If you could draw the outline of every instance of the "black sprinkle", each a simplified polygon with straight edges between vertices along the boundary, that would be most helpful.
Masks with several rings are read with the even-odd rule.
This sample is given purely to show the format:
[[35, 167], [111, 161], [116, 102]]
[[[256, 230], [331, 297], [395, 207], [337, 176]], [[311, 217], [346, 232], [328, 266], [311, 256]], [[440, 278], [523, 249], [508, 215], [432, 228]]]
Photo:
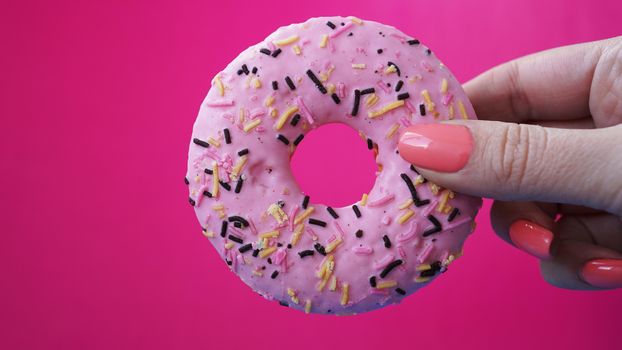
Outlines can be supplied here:
[[277, 137], [278, 140], [282, 142], [286, 145], [290, 144], [289, 143], [289, 140], [284, 136], [280, 134], [278, 134]]
[[241, 69], [240, 68], [237, 72], [237, 75], [239, 75], [243, 74], [243, 70]]
[[197, 138], [193, 138], [193, 143], [202, 147], [208, 148], [210, 144], [205, 141], [201, 140]]
[[322, 246], [319, 242], [316, 242], [314, 245], [315, 250], [322, 255], [326, 256], [325, 248], [326, 247]]
[[291, 243], [290, 245], [289, 243], [287, 246], [288, 249], [291, 249], [292, 247]]
[[228, 221], [223, 221], [221, 227], [221, 231], [220, 233], [221, 237], [225, 237], [227, 232], [228, 225]]
[[426, 115], [426, 111], [425, 106], [424, 104], [420, 104], [419, 107], [420, 114], [421, 116], [425, 116]]
[[408, 40], [407, 43], [410, 45], [419, 45], [420, 43], [420, 41], [416, 39], [410, 39], [412, 40]]
[[352, 116], [356, 116], [358, 114], [360, 102], [360, 98], [361, 94], [360, 90], [356, 89], [354, 92], [354, 94], [355, 92], [353, 105], [351, 113]]
[[360, 229], [356, 231], [355, 235], [357, 238], [361, 238], [363, 235], [363, 230]]
[[400, 259], [397, 259], [388, 264], [381, 272], [379, 276], [382, 278], [384, 278], [396, 267], [402, 264], [404, 262]]
[[244, 253], [252, 249], [252, 244], [250, 243], [247, 244], [242, 246], [238, 248], [238, 249], [240, 253]]
[[397, 293], [401, 295], [405, 295], [406, 293], [403, 289], [399, 288], [397, 288], [395, 289], [396, 293]]
[[398, 66], [394, 63], [389, 61], [387, 65], [389, 66], [393, 65], [396, 69], [396, 72], [399, 78], [401, 76], [401, 72]]
[[243, 179], [240, 177], [237, 182], [234, 191], [236, 193], [240, 193], [241, 189], [243, 185]]
[[404, 100], [409, 98], [410, 96], [408, 92], [404, 92], [406, 93], [399, 94], [397, 97], [398, 100]]
[[278, 90], [278, 82], [276, 81], [272, 81], [272, 89], [274, 90]]
[[231, 186], [229, 184], [222, 181], [219, 181], [220, 185], [226, 190], [229, 191], [231, 190]]
[[420, 277], [431, 277], [435, 275], [437, 271], [433, 269], [429, 269], [429, 270], [422, 271], [420, 274]]
[[321, 220], [316, 219], [312, 218], [311, 218], [308, 220], [309, 224], [315, 225], [323, 227], [326, 227], [327, 225], [327, 223]]
[[383, 52], [383, 50], [382, 49], [378, 49], [377, 52], [378, 54], [382, 54]]
[[230, 132], [228, 128], [225, 128], [223, 131], [226, 145], [231, 143], [231, 137]]
[[412, 200], [416, 203], [420, 201], [414, 185], [412, 181], [408, 175], [404, 173], [403, 173], [399, 176], [403, 179], [407, 186], [411, 194]]
[[255, 249], [252, 254], [253, 257], [257, 257], [260, 251], [259, 249]]
[[267, 261], [269, 264], [272, 264], [272, 262], [271, 258], [268, 258]]
[[425, 231], [424, 232], [422, 235], [423, 237], [427, 237], [428, 236], [442, 231], [442, 227], [436, 226], [432, 228]]
[[453, 209], [449, 215], [447, 219], [448, 222], [450, 222], [454, 220], [455, 218], [459, 213], [459, 209], [457, 208], [453, 208]]
[[237, 222], [232, 223], [234, 224], [234, 227], [238, 228], [242, 228], [242, 224], [241, 223], [236, 221]]
[[245, 65], [247, 64], [243, 64], [242, 67], [243, 72], [247, 75], [249, 74], [249, 71], [247, 66]]
[[271, 279], [275, 279], [278, 275], [279, 273], [276, 269], [271, 275]]
[[426, 55], [428, 55], [428, 56], [432, 54], [430, 53], [432, 53], [430, 49], [427, 49], [426, 51]]
[[239, 243], [239, 244], [243, 244], [243, 240], [240, 238], [231, 234], [229, 234], [228, 238], [232, 241]]
[[301, 118], [300, 114], [295, 114], [290, 123], [292, 126], [296, 126], [298, 122], [299, 122]]
[[286, 307], [290, 306], [289, 305], [286, 301], [279, 301], [279, 305]]
[[296, 146], [303, 140], [304, 136], [303, 134], [300, 134], [293, 142], [294, 145]]
[[263, 49], [260, 49], [260, 52], [264, 54], [269, 56], [270, 54], [271, 56], [271, 51], [265, 48], [261, 48]]
[[247, 227], [249, 226], [249, 222], [244, 218], [240, 216], [230, 216], [228, 219], [229, 222], [239, 222], [244, 226], [242, 227]]
[[204, 172], [209, 175], [212, 175], [213, 174], [213, 170], [208, 168], [205, 168]]
[[187, 185], [189, 185], [189, 181], [185, 176], [184, 178], [184, 183]]
[[430, 204], [430, 200], [428, 199], [424, 199], [426, 200], [418, 200], [414, 202], [415, 206], [418, 207], [419, 207]]
[[391, 242], [388, 236], [386, 235], [385, 234], [382, 238], [384, 242], [384, 246], [387, 248], [390, 248], [391, 246]]
[[271, 56], [275, 58], [283, 51], [279, 48], [278, 48], [274, 51], [273, 51]]
[[213, 195], [208, 191], [206, 189], [203, 193], [203, 195], [208, 196], [206, 197], [212, 198]]
[[227, 265], [231, 266], [232, 265], [232, 261], [227, 259], [225, 259], [225, 260], [227, 264]]
[[400, 91], [403, 86], [403, 81], [401, 80], [399, 80], [395, 87], [395, 91], [398, 92]]
[[331, 97], [336, 104], [340, 104], [340, 99], [336, 93], [333, 93], [332, 95], [331, 93]]
[[411, 170], [418, 174], [419, 174], [419, 173], [414, 166], [414, 165], [411, 164], [410, 167]]
[[285, 202], [281, 200], [277, 201], [278, 206], [281, 208], [283, 208], [285, 206]]
[[305, 71], [308, 76], [314, 83], [318, 89], [322, 94], [326, 94], [327, 92], [327, 90], [322, 83], [316, 76], [313, 72], [313, 71], [309, 69], [309, 70]]
[[427, 216], [428, 220], [432, 222], [436, 227], [442, 227], [442, 226], [438, 219], [432, 215], [431, 214]]
[[369, 280], [371, 287], [375, 288], [377, 285], [376, 276], [371, 276]]
[[311, 256], [314, 255], [314, 251], [312, 250], [306, 250], [298, 252], [298, 255], [301, 257], [299, 258], [303, 258], [307, 256]]
[[196, 202], [191, 198], [189, 198], [189, 202], [191, 206], [195, 206]]
[[361, 217], [361, 213], [357, 205], [353, 205], [352, 208], [357, 218], [360, 218]]
[[332, 207], [327, 207], [327, 210], [331, 216], [335, 219], [339, 218], [339, 216]]
[[369, 88], [361, 90], [360, 94], [363, 95], [374, 93], [375, 93], [375, 88], [371, 87], [373, 88]]
[[256, 74], [258, 70], [257, 67], [253, 67], [252, 72], [254, 74]]
[[249, 150], [247, 149], [242, 149], [244, 150], [240, 150], [237, 154], [239, 155], [237, 156], [242, 156], [248, 154], [249, 152]]
[[373, 149], [373, 142], [369, 137], [367, 140], [367, 146], [369, 150]]
[[302, 207], [303, 209], [307, 209], [307, 208], [310, 198], [308, 195], [305, 195], [302, 203]]
[[334, 24], [330, 21], [329, 21], [325, 24], [328, 26], [332, 29], [335, 29], [336, 28], [335, 24]]
[[289, 76], [286, 76], [285, 79], [285, 81], [290, 89], [292, 90], [296, 90], [296, 87], [293, 82]]

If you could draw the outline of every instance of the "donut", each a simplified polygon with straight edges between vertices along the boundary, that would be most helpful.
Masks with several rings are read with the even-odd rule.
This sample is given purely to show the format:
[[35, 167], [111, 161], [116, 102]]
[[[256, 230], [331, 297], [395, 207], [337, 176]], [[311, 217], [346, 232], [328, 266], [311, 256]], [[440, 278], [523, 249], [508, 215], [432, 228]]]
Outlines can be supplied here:
[[[474, 220], [482, 199], [459, 194], [428, 181], [398, 154], [397, 145], [400, 132], [413, 123], [430, 123], [452, 119], [475, 119], [475, 113], [460, 84], [429, 48], [393, 27], [352, 17], [321, 17], [279, 28], [262, 42], [246, 49], [213, 78], [208, 94], [202, 103], [192, 133], [185, 181], [189, 190], [189, 202], [193, 207], [205, 235], [230, 269], [255, 291], [267, 299], [309, 313], [347, 315], [366, 312], [399, 302], [443, 273], [462, 252], [463, 241], [475, 228]], [[356, 130], [375, 157], [377, 167], [375, 184], [358, 202], [337, 209], [317, 202], [301, 191], [290, 170], [289, 161], [307, 132], [328, 123], [342, 123]]]

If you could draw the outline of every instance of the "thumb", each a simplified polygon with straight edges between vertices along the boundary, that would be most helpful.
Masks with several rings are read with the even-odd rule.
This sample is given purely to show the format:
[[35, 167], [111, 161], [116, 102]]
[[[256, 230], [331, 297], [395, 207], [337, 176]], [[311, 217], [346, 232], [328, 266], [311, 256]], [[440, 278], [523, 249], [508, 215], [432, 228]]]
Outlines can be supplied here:
[[398, 146], [401, 156], [415, 166], [425, 178], [444, 187], [467, 194], [504, 200], [531, 200], [584, 205], [618, 214], [622, 213], [622, 126], [587, 130], [548, 128], [535, 125], [476, 120], [461, 120], [440, 123], [412, 125], [402, 133]]

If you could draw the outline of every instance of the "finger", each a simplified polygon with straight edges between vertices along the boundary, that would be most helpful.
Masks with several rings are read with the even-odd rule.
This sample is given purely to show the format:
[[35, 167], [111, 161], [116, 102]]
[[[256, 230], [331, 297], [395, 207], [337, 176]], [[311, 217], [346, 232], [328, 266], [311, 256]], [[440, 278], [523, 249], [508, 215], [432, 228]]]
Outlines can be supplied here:
[[595, 121], [590, 117], [586, 117], [588, 118], [583, 118], [570, 120], [556, 121], [558, 120], [531, 121], [525, 122], [528, 124], [539, 125], [545, 127], [559, 128], [568, 129], [595, 129]]
[[555, 233], [556, 249], [553, 259], [541, 261], [541, 272], [546, 281], [560, 288], [573, 289], [605, 289], [622, 287], [622, 228], [617, 217], [610, 215], [590, 216], [568, 216], [559, 221], [554, 229]]
[[434, 124], [418, 124], [408, 127], [401, 136], [398, 146], [400, 155], [415, 165], [422, 175], [435, 183], [459, 192], [502, 200], [529, 200], [584, 205], [618, 214], [622, 212], [622, 164], [620, 157], [622, 145], [618, 140], [622, 134], [622, 125], [603, 129], [581, 130], [546, 128], [534, 125], [475, 120], [463, 120]]
[[474, 107], [479, 119], [492, 120], [502, 120], [512, 122], [521, 122], [540, 119], [559, 120], [579, 118], [589, 115], [589, 100], [591, 84], [596, 66], [605, 47], [621, 40], [622, 37], [561, 47], [526, 56], [500, 65], [484, 73], [465, 84], [464, 87]]

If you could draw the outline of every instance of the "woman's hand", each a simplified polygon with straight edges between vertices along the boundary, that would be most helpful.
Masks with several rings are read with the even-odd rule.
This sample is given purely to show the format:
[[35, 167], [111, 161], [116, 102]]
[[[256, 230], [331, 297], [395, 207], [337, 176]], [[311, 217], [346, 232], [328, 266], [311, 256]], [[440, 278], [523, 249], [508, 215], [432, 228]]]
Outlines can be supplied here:
[[466, 120], [411, 126], [401, 136], [399, 146], [400, 154], [416, 166], [423, 176], [438, 184], [463, 193], [495, 199], [491, 214], [493, 227], [501, 238], [540, 259], [542, 275], [550, 283], [558, 287], [574, 289], [622, 288], [622, 147], [622, 37], [553, 49], [506, 63], [482, 74], [464, 86], [480, 120]]

